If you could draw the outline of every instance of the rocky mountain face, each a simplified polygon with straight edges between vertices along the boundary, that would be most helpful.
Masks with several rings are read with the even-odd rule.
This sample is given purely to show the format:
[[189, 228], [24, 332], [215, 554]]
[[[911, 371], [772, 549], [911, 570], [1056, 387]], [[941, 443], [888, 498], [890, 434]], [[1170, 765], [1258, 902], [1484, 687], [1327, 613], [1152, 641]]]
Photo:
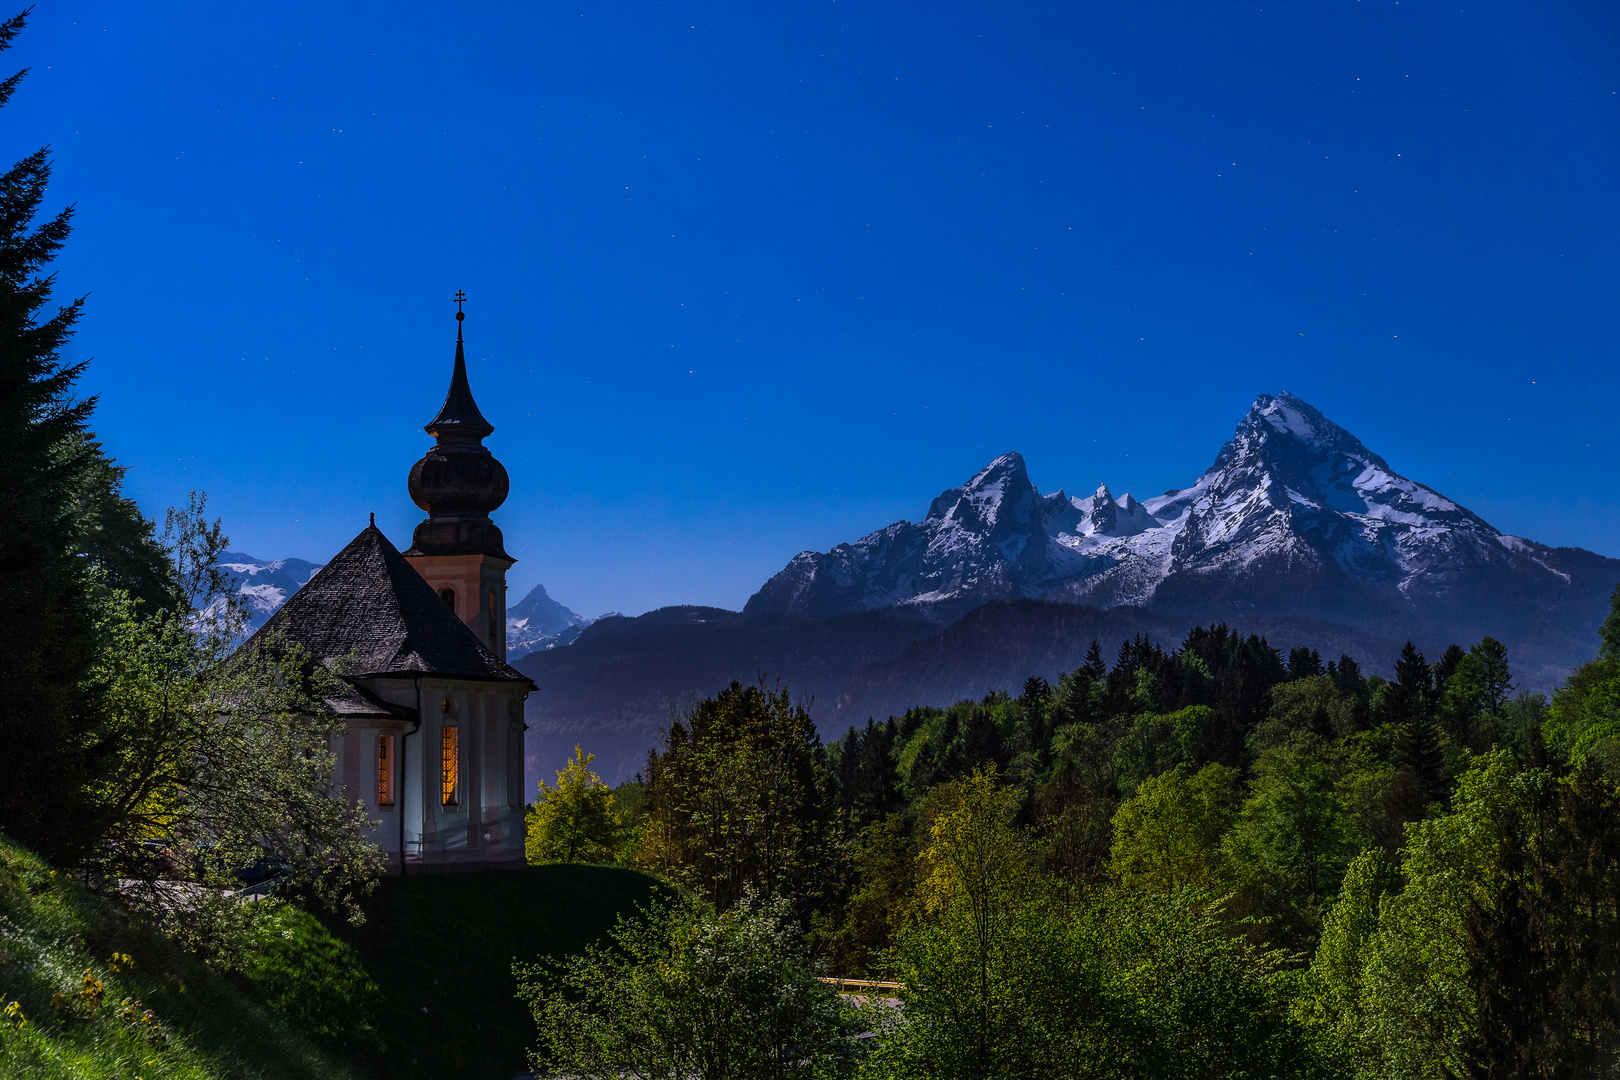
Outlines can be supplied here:
[[550, 597], [543, 585], [538, 585], [516, 604], [509, 606], [507, 612], [507, 644], [509, 658], [513, 659], [533, 652], [547, 650], [573, 643], [584, 629], [600, 619], [615, 616], [619, 612], [611, 612], [593, 619], [579, 615]]
[[1260, 396], [1209, 469], [1190, 486], [1138, 502], [1128, 494], [1116, 500], [1105, 486], [1084, 498], [1039, 494], [1019, 454], [1000, 456], [965, 484], [936, 497], [922, 522], [899, 522], [826, 553], [802, 552], [747, 602], [745, 613], [829, 614], [912, 606], [948, 623], [989, 600], [1039, 598], [1107, 609], [1130, 606], [1207, 621], [1215, 617], [1293, 616], [1338, 623], [1383, 637], [1475, 640], [1487, 633], [1517, 640], [1516, 665], [1529, 676], [1552, 678], [1589, 653], [1620, 563], [1579, 549], [1554, 548], [1503, 533], [1435, 490], [1398, 474], [1387, 462], [1307, 403], [1287, 393]]
[[217, 565], [226, 573], [246, 607], [249, 616], [248, 633], [257, 630], [290, 596], [296, 592], [324, 565], [300, 559], [265, 560], [239, 552], [223, 552]]

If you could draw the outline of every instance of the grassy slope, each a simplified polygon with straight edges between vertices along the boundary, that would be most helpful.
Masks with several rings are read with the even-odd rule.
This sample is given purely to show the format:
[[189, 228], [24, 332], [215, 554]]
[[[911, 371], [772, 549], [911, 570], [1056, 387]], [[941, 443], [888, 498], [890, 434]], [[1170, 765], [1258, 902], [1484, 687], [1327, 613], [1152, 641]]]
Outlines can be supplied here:
[[[26, 1024], [0, 1018], [0, 1076], [7, 1078], [119, 1078], [211, 1080], [215, 1078], [353, 1080], [355, 1073], [320, 1051], [233, 984], [51, 870], [44, 862], [0, 835], [0, 1008], [18, 1001]], [[86, 968], [105, 985], [97, 999], [79, 998], [65, 1011], [52, 1005], [53, 994], [71, 997], [83, 990]], [[162, 1034], [162, 1046], [154, 1044], [141, 1017], [150, 1008]], [[134, 964], [109, 962], [114, 953], [127, 954]], [[120, 1007], [124, 998], [141, 1001], [140, 1009]]]
[[548, 865], [521, 870], [447, 874], [387, 879], [365, 903], [367, 922], [358, 928], [334, 925], [332, 930], [351, 943], [384, 996], [378, 1026], [387, 1048], [375, 1071], [390, 1078], [422, 1077], [437, 1080], [505, 1080], [525, 1065], [525, 1053], [535, 1038], [531, 1018], [515, 997], [512, 960], [532, 961], [542, 955], [563, 956], [604, 938], [620, 912], [628, 913], [648, 900], [656, 886], [653, 878], [630, 870], [585, 865]]

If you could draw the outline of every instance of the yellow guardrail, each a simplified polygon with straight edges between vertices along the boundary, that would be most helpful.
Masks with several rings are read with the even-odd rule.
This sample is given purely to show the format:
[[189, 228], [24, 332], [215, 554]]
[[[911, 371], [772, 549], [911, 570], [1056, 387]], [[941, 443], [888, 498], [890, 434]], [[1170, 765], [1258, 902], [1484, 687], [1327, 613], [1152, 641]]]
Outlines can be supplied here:
[[904, 989], [905, 984], [898, 982], [822, 977], [818, 981], [834, 986], [838, 993], [868, 996], [892, 996], [892, 992]]

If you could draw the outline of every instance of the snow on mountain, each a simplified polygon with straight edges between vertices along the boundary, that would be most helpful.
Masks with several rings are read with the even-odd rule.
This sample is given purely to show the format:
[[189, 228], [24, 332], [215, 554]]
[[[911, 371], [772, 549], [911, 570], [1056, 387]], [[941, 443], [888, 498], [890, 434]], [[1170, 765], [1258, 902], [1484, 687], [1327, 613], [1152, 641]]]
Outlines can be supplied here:
[[601, 619], [620, 614], [616, 610], [594, 618], [583, 617], [551, 598], [543, 585], [538, 585], [520, 601], [507, 609], [507, 639], [509, 656], [514, 659], [529, 653], [571, 644], [587, 626]]
[[249, 619], [247, 629], [249, 633], [257, 629], [324, 565], [300, 559], [265, 560], [239, 552], [224, 552], [217, 564], [231, 580], [247, 609]]
[[897, 605], [921, 605], [948, 620], [990, 599], [1050, 598], [1107, 608], [1128, 605], [1187, 611], [1226, 610], [1306, 614], [1366, 624], [1419, 609], [1446, 619], [1489, 616], [1503, 591], [1544, 611], [1567, 592], [1570, 558], [1609, 561], [1508, 536], [1433, 489], [1399, 475], [1389, 464], [1306, 402], [1286, 393], [1259, 397], [1208, 470], [1191, 486], [1138, 502], [1128, 494], [1116, 500], [1104, 485], [1084, 499], [1038, 493], [1019, 454], [1001, 455], [962, 486], [939, 495], [920, 524], [902, 521], [825, 553], [803, 551], [748, 601], [748, 613], [834, 614]]

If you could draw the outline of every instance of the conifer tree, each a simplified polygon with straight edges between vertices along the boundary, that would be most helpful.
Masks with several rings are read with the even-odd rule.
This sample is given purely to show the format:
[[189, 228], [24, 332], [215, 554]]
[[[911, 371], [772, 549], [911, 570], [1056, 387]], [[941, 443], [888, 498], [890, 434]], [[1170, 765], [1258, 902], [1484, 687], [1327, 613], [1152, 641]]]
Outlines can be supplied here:
[[[166, 589], [163, 555], [153, 538], [151, 525], [118, 490], [122, 473], [103, 454], [86, 427], [96, 400], [73, 396], [85, 364], [65, 361], [60, 354], [81, 315], [82, 299], [49, 311], [54, 279], [45, 269], [69, 236], [72, 206], [37, 224], [51, 172], [47, 148], [40, 148], [0, 175], [0, 612], [0, 672], [8, 689], [0, 699], [0, 758], [7, 772], [0, 790], [0, 830], [49, 854], [84, 842], [75, 816], [85, 787], [106, 750], [96, 744], [96, 711], [84, 681], [96, 656], [92, 586], [96, 582], [125, 588], [141, 598], [161, 603]], [[0, 50], [9, 48], [26, 23], [27, 12], [0, 23]], [[0, 105], [6, 104], [27, 70], [0, 81]]]
[[1347, 654], [1342, 654], [1336, 667], [1330, 662], [1328, 672], [1340, 693], [1349, 696], [1361, 696], [1364, 692], [1364, 681], [1355, 659]]
[[1398, 726], [1394, 750], [1398, 763], [1409, 768], [1428, 797], [1433, 798], [1438, 792], [1444, 762], [1434, 710], [1434, 699], [1431, 670], [1425, 659], [1412, 642], [1407, 641], [1396, 665], [1397, 682], [1390, 687], [1390, 717]]
[[[1103, 659], [1098, 641], [1094, 639], [1089, 648], [1082, 666], [1081, 670], [1087, 673], [1094, 682], [1103, 680], [1108, 672], [1107, 665]], [[1617, 589], [1617, 595], [1620, 595], [1620, 589]]]
[[[108, 588], [123, 589], [151, 610], [174, 602], [172, 576], [150, 521], [120, 491], [124, 471], [105, 456], [87, 427], [96, 399], [73, 396], [85, 364], [66, 362], [60, 354], [82, 312], [82, 299], [49, 311], [54, 281], [45, 269], [69, 236], [72, 206], [36, 225], [51, 174], [48, 150], [42, 147], [0, 176], [0, 523], [0, 657], [7, 692], [0, 701], [0, 761], [6, 762], [6, 781], [0, 785], [0, 830], [47, 853], [64, 853], [91, 841], [80, 815], [86, 786], [114, 757], [100, 734], [94, 687], [85, 684], [98, 650], [94, 631], [99, 603]], [[0, 23], [0, 52], [9, 47], [26, 23], [27, 12]], [[0, 105], [5, 105], [25, 74], [24, 70], [0, 82]]]
[[1287, 664], [1288, 680], [1294, 680], [1316, 676], [1323, 673], [1322, 663], [1317, 650], [1302, 646], [1290, 650]]

